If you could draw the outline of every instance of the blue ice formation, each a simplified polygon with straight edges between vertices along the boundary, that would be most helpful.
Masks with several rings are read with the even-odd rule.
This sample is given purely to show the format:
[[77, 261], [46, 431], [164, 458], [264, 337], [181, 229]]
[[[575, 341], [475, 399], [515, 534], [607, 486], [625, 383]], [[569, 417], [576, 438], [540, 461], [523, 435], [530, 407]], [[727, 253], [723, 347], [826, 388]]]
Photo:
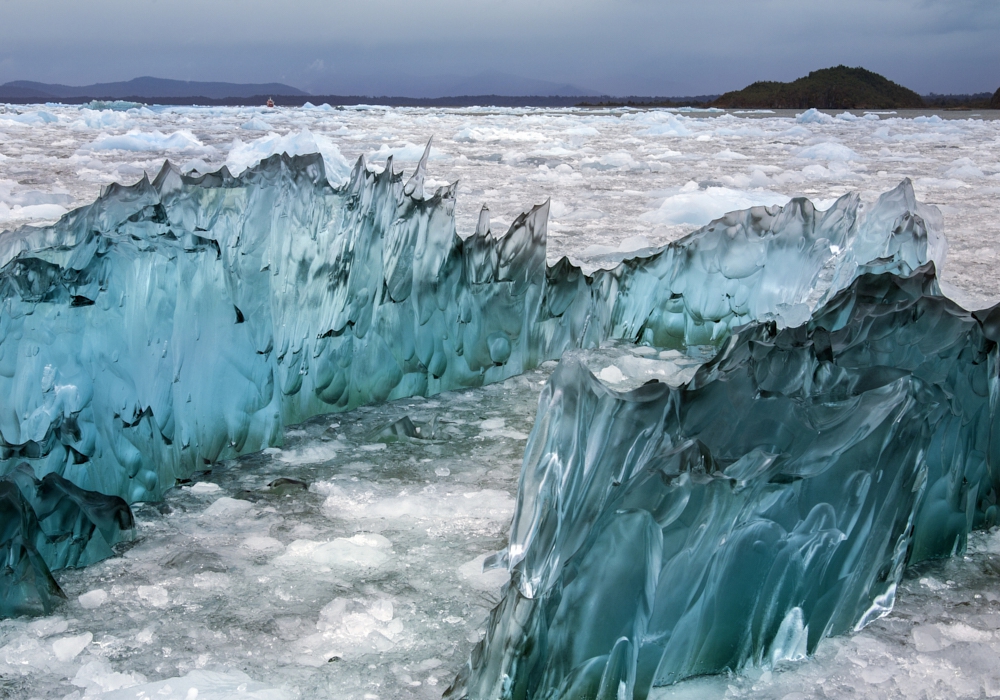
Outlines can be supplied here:
[[0, 616], [49, 613], [57, 599], [65, 597], [52, 575], [52, 571], [65, 568], [86, 566], [110, 556], [114, 544], [131, 538], [134, 527], [131, 511], [123, 499], [83, 490], [53, 472], [38, 480], [29, 465], [21, 464], [0, 478], [0, 551], [4, 564], [0, 574]]
[[1000, 306], [973, 315], [940, 294], [933, 263], [899, 275], [881, 271], [877, 261], [799, 326], [781, 328], [769, 321], [737, 329], [687, 385], [676, 389], [655, 381], [627, 394], [607, 389], [577, 360], [567, 355], [542, 392], [535, 426], [526, 449], [509, 545], [496, 561], [509, 567], [512, 581], [490, 619], [487, 633], [446, 698], [645, 698], [651, 687], [750, 664], [770, 665], [811, 654], [822, 637], [854, 630], [889, 612], [905, 565], [963, 551], [969, 530], [998, 523], [1000, 487], [1000, 423], [997, 419]]
[[497, 382], [575, 349], [616, 338], [664, 347], [719, 346], [735, 327], [753, 321], [802, 322], [822, 299], [850, 282], [866, 262], [902, 272], [944, 255], [934, 210], [922, 210], [906, 181], [864, 213], [855, 194], [843, 197], [825, 213], [804, 199], [729, 215], [652, 255], [588, 277], [565, 259], [547, 268], [545, 255], [547, 204], [520, 215], [502, 237], [492, 235], [485, 207], [475, 233], [462, 240], [454, 229], [455, 184], [424, 193], [426, 155], [407, 181], [391, 165], [376, 174], [360, 159], [346, 186], [330, 186], [321, 156], [272, 156], [234, 178], [226, 168], [208, 175], [185, 176], [167, 162], [155, 179], [108, 187], [97, 201], [44, 228], [24, 228], [0, 235], [0, 391], [7, 399], [0, 416], [0, 474], [27, 465], [35, 476], [57, 475], [84, 491], [120, 497], [128, 502], [158, 500], [175, 482], [212, 463], [281, 443], [284, 426], [321, 414], [375, 402]]

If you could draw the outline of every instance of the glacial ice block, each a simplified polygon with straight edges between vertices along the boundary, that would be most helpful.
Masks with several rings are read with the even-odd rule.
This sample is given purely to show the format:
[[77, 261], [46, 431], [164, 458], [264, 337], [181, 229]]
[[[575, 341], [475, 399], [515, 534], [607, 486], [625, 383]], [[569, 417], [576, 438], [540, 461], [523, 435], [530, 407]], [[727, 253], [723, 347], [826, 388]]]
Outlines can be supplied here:
[[997, 408], [1000, 307], [973, 315], [940, 295], [932, 264], [904, 276], [861, 269], [861, 276], [817, 310], [807, 324], [780, 329], [772, 321], [739, 328], [687, 385], [677, 389], [656, 381], [623, 395], [606, 388], [578, 361], [567, 355], [542, 391], [535, 426], [526, 449], [508, 549], [496, 559], [510, 568], [511, 584], [490, 618], [486, 635], [445, 697], [483, 699], [645, 697], [652, 686], [754, 664], [773, 664], [812, 652], [821, 638], [862, 626], [891, 610], [897, 584], [906, 564], [963, 550], [969, 529], [998, 522]]
[[0, 235], [0, 424], [0, 472], [27, 463], [39, 477], [54, 473], [83, 489], [131, 501], [156, 500], [179, 479], [217, 461], [281, 443], [284, 425], [373, 402], [498, 382], [566, 352], [614, 338], [666, 347], [720, 344], [739, 324], [771, 318], [785, 325], [805, 317], [822, 296], [848, 283], [872, 254], [885, 270], [906, 271], [933, 258], [938, 248], [933, 216], [920, 217], [907, 181], [863, 214], [856, 195], [845, 195], [826, 213], [801, 198], [786, 206], [734, 212], [654, 254], [587, 277], [565, 259], [548, 268], [545, 256], [547, 204], [520, 215], [502, 237], [493, 236], [485, 207], [475, 233], [464, 240], [454, 232], [455, 185], [424, 193], [426, 158], [407, 181], [390, 164], [375, 174], [360, 159], [346, 186], [330, 186], [321, 156], [274, 155], [234, 178], [225, 167], [213, 174], [186, 177], [168, 163], [154, 180], [107, 187], [98, 200], [45, 228], [27, 227]]

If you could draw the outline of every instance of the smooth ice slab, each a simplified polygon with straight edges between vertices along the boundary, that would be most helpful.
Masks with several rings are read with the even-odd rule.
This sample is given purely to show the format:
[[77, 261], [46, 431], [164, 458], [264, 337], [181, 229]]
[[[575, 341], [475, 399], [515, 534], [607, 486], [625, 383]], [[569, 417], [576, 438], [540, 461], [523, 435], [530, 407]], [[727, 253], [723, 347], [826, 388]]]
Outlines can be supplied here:
[[488, 633], [447, 696], [477, 698], [562, 698], [645, 697], [650, 687], [751, 664], [771, 665], [810, 654], [823, 637], [859, 628], [890, 611], [905, 565], [963, 551], [969, 531], [998, 521], [997, 370], [1000, 308], [971, 314], [940, 295], [932, 264], [905, 276], [866, 271], [800, 326], [780, 329], [774, 323], [752, 324], [736, 332], [686, 386], [677, 389], [655, 381], [626, 394], [607, 389], [574, 358], [565, 358], [546, 386], [525, 455], [509, 546], [494, 561], [509, 568], [513, 582], [491, 617]]

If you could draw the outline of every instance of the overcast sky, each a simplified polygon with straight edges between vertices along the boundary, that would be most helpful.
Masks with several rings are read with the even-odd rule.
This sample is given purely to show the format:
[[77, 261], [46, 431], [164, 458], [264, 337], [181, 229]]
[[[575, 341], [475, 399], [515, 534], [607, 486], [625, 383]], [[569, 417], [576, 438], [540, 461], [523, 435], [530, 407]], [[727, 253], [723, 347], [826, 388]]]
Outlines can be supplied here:
[[819, 68], [840, 64], [865, 66], [921, 93], [991, 92], [1000, 87], [1000, 0], [349, 0], [7, 0], [0, 0], [0, 83], [20, 79], [76, 85], [128, 79], [144, 75], [176, 79], [245, 82], [281, 81], [314, 93], [415, 94], [434, 92], [437, 86], [486, 72], [497, 72], [574, 85], [613, 95], [685, 95], [719, 93], [762, 79], [789, 80]]

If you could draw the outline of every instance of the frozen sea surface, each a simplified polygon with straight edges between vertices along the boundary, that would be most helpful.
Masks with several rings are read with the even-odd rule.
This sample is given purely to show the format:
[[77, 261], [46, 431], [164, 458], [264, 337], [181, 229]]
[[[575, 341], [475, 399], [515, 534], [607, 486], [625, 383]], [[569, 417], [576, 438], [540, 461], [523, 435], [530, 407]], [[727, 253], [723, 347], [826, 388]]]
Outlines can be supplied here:
[[[486, 614], [498, 599], [502, 574], [480, 574], [481, 559], [505, 545], [523, 449], [548, 367], [485, 389], [403, 401], [317, 419], [288, 431], [284, 448], [225, 463], [170, 492], [164, 504], [136, 506], [139, 539], [119, 557], [59, 577], [70, 599], [53, 617], [0, 621], [0, 696], [23, 698], [438, 698], [482, 633]], [[511, 110], [150, 108], [116, 111], [57, 106], [0, 107], [0, 228], [49, 221], [93, 198], [112, 181], [130, 182], [158, 170], [164, 157], [202, 173], [225, 164], [236, 172], [271, 152], [322, 152], [332, 178], [342, 177], [358, 154], [378, 166], [391, 154], [397, 167], [410, 170], [433, 134], [429, 186], [459, 179], [458, 234], [471, 234], [480, 205], [489, 204], [497, 231], [528, 206], [552, 198], [549, 262], [566, 255], [590, 268], [611, 265], [630, 252], [676, 239], [727, 211], [807, 195], [823, 207], [854, 189], [869, 203], [904, 177], [913, 178], [918, 199], [941, 207], [951, 248], [943, 276], [960, 302], [974, 307], [1000, 300], [1000, 280], [995, 271], [1000, 243], [1000, 121], [913, 114], [744, 114], [619, 110]], [[656, 698], [1000, 697], [1000, 537], [984, 533], [967, 555], [910, 572], [892, 614], [852, 637], [827, 640], [815, 657], [778, 668], [694, 680], [656, 691]], [[594, 373], [619, 390], [656, 378], [678, 383], [690, 376], [697, 360], [676, 354], [651, 355], [643, 348], [608, 347], [587, 356]], [[394, 439], [384, 429], [406, 416], [420, 429], [420, 439]]]

